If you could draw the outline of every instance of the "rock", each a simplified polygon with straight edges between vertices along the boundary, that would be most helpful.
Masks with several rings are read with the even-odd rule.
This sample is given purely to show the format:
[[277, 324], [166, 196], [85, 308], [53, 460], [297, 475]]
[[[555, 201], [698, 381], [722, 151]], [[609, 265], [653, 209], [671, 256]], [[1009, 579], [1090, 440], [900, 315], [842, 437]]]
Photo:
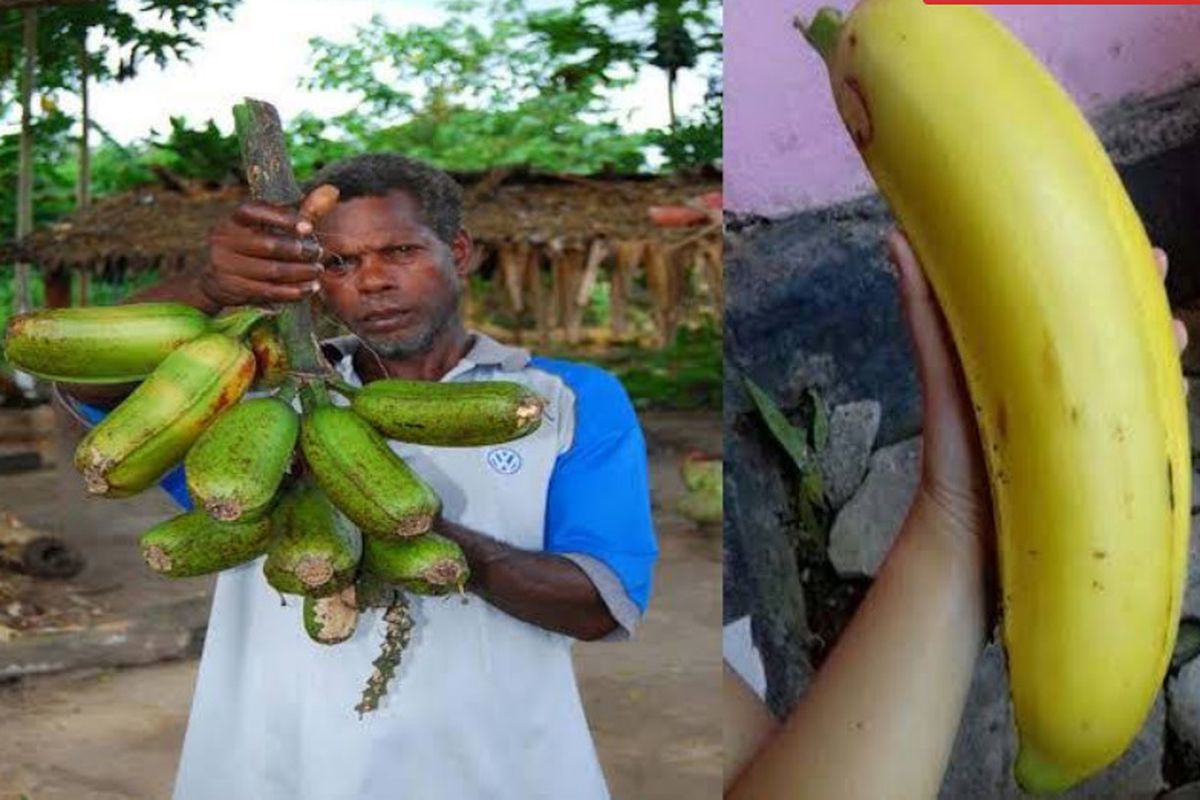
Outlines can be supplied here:
[[[940, 800], [1016, 800], [1027, 797], [1016, 784], [1012, 774], [1017, 745], [1002, 648], [993, 641], [985, 649], [977, 665], [967, 703], [939, 796]], [[1059, 797], [1065, 800], [1152, 800], [1163, 787], [1161, 773], [1166, 727], [1166, 702], [1160, 693], [1139, 735], [1117, 762]]]
[[751, 614], [753, 641], [762, 658], [767, 684], [766, 700], [773, 713], [782, 717], [794, 704], [811, 676], [808, 648], [811, 637], [807, 624], [805, 600], [798, 570], [794, 521], [788, 517], [795, 468], [780, 447], [760, 430], [762, 426], [751, 414], [737, 415], [724, 408], [726, 437], [725, 456], [729, 466], [724, 472], [724, 622], [731, 622], [747, 614]]
[[1194, 782], [1177, 788], [1161, 796], [1158, 800], [1200, 800], [1200, 782]]
[[1189, 542], [1189, 560], [1186, 586], [1182, 610], [1182, 616], [1200, 618], [1200, 516], [1192, 516]]
[[830, 415], [828, 440], [826, 450], [822, 457], [822, 469], [826, 496], [833, 510], [841, 508], [859, 486], [866, 471], [874, 441], [880, 425], [881, 407], [877, 401], [867, 400], [837, 406]]
[[1200, 658], [1195, 658], [1181, 667], [1177, 675], [1169, 681], [1168, 691], [1171, 705], [1169, 719], [1172, 731], [1196, 752], [1200, 753]]
[[[885, 260], [884, 235], [892, 221], [879, 197], [874, 196], [730, 232], [726, 239], [726, 288], [725, 339], [727, 376], [747, 374], [785, 408], [795, 405], [804, 389], [816, 388], [831, 406], [871, 397], [882, 405], [877, 445], [888, 445], [917, 434], [920, 428], [920, 397], [908, 336], [900, 312], [896, 281]], [[726, 407], [741, 400], [726, 390]]]
[[878, 451], [870, 458], [870, 470], [859, 489], [838, 514], [831, 529], [829, 551], [830, 560], [841, 576], [875, 575], [898, 532], [913, 497], [919, 478], [921, 438], [915, 437]]

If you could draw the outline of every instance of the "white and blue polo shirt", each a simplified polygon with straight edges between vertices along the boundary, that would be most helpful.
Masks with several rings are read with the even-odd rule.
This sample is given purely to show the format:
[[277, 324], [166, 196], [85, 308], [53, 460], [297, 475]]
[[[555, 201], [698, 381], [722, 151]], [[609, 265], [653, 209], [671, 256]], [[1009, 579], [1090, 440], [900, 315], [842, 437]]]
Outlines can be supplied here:
[[[598, 800], [609, 797], [576, 688], [568, 637], [517, 620], [476, 597], [411, 598], [415, 629], [381, 707], [360, 720], [354, 709], [379, 652], [384, 628], [379, 610], [365, 611], [351, 640], [333, 647], [313, 643], [303, 631], [299, 598], [282, 599], [263, 579], [260, 560], [223, 572], [218, 579], [174, 794], [175, 800], [529, 800]], [[657, 549], [651, 520], [645, 442], [628, 396], [613, 375], [589, 365], [539, 358], [476, 333], [471, 351], [442, 379], [446, 381], [509, 380], [526, 384], [548, 401], [542, 426], [528, 437], [493, 447], [441, 448], [391, 442], [391, 446], [442, 498], [444, 517], [517, 547], [555, 553], [573, 561], [590, 577], [620, 626], [615, 636], [629, 636], [647, 607]], [[351, 363], [356, 339], [333, 340], [344, 380], [360, 385]], [[182, 506], [191, 507], [180, 468], [163, 485]], [[101, 415], [85, 407], [80, 411], [94, 421]]]

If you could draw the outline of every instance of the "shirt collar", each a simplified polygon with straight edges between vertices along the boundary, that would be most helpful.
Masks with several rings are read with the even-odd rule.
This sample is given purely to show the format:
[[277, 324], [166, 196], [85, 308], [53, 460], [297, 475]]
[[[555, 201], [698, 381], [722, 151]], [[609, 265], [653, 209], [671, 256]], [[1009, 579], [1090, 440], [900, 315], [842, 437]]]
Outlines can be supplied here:
[[[473, 344], [464, 356], [441, 380], [451, 380], [477, 367], [493, 366], [507, 372], [520, 370], [527, 366], [531, 358], [530, 352], [523, 348], [506, 345], [481, 332], [469, 331], [473, 339]], [[344, 362], [351, 359], [361, 345], [361, 340], [352, 334], [325, 340], [322, 344], [322, 349], [331, 361]]]

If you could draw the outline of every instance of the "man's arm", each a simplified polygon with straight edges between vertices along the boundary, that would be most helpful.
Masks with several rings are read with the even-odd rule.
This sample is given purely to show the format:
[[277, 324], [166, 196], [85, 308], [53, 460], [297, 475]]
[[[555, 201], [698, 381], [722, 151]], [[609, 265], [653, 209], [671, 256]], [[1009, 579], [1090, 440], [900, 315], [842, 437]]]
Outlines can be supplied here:
[[489, 603], [516, 618], [542, 628], [587, 641], [601, 639], [616, 629], [618, 624], [593, 583], [580, 567], [565, 557], [549, 553], [528, 551], [513, 547], [455, 523], [440, 521], [437, 532], [457, 542], [465, 553], [471, 572], [468, 587]]

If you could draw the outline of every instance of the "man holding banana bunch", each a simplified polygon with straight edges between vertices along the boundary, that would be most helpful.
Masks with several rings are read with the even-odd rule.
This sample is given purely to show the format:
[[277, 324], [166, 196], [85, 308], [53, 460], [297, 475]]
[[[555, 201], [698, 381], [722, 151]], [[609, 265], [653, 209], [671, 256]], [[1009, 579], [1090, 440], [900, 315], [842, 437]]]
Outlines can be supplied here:
[[[388, 442], [442, 500], [434, 531], [458, 544], [470, 568], [469, 591], [485, 602], [414, 596], [409, 601], [414, 627], [386, 702], [362, 718], [353, 710], [384, 636], [380, 609], [365, 610], [352, 637], [335, 647], [321, 647], [305, 635], [298, 598], [285, 600], [263, 580], [261, 558], [219, 575], [175, 790], [176, 800], [369, 800], [387, 798], [602, 798], [608, 795], [577, 692], [571, 661], [571, 641], [625, 637], [645, 612], [657, 550], [651, 523], [644, 440], [630, 402], [616, 379], [594, 367], [539, 358], [466, 329], [458, 311], [472, 259], [472, 239], [462, 224], [461, 188], [445, 173], [399, 155], [374, 154], [347, 159], [322, 169], [298, 210], [245, 202], [211, 234], [209, 265], [200, 273], [169, 278], [134, 299], [184, 302], [213, 315], [228, 307], [317, 300], [353, 334], [323, 343], [324, 354], [350, 388], [388, 377], [425, 381], [511, 381], [525, 385], [546, 401], [543, 423], [531, 434], [496, 447], [440, 447]], [[72, 389], [82, 413], [96, 422], [113, 402]], [[190, 504], [179, 469], [163, 483], [183, 505]]]

